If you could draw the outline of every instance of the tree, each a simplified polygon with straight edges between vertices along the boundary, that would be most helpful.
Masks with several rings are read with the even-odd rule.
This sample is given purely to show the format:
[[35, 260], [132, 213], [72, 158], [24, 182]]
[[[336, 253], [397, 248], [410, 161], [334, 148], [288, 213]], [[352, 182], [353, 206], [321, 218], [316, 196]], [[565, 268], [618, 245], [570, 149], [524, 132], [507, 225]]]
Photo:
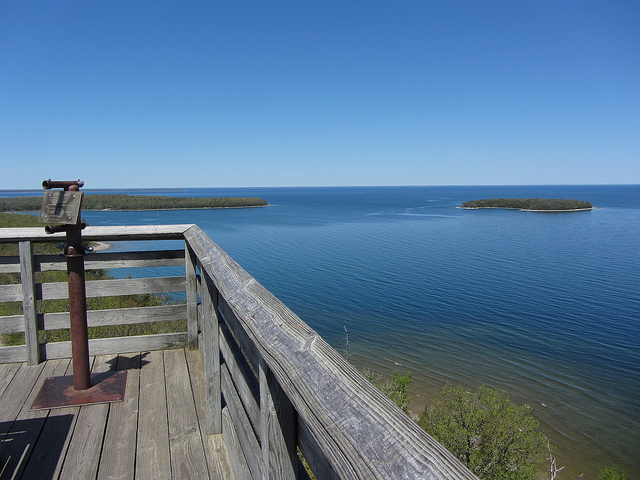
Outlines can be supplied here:
[[617, 467], [606, 467], [606, 466], [599, 470], [598, 480], [627, 480], [627, 476], [625, 471]]
[[382, 387], [382, 391], [406, 413], [408, 413], [408, 408], [411, 398], [407, 393], [408, 387], [412, 379], [412, 375], [409, 371], [406, 375], [401, 375], [398, 371], [394, 371], [388, 383]]
[[539, 463], [544, 460], [544, 454], [547, 443], [546, 438], [538, 429], [538, 422], [531, 414], [531, 408], [527, 405], [520, 406], [511, 401], [506, 392], [482, 386], [477, 392], [468, 392], [462, 386], [454, 387], [448, 384], [442, 390], [442, 399], [423, 411], [419, 418], [419, 424], [430, 434], [464, 463], [481, 479], [520, 480], [533, 480], [539, 472]]

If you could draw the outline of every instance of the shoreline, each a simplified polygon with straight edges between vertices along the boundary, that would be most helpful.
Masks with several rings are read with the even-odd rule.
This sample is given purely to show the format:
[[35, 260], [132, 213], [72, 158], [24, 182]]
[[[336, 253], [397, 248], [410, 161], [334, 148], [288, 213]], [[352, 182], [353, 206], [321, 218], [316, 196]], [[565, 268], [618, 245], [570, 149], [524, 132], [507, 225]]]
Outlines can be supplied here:
[[112, 244], [110, 243], [99, 241], [92, 241], [88, 243], [93, 247], [93, 248], [95, 252], [104, 251], [109, 249], [112, 248]]
[[[147, 209], [82, 209], [83, 212], [130, 212], [153, 211], [162, 211], [185, 210], [197, 210], [232, 209], [257, 208], [263, 208], [271, 206], [271, 203], [266, 205], [231, 206], [227, 207], [181, 207], [169, 208]], [[31, 214], [39, 212], [39, 210], [22, 210], [20, 211], [5, 211], [0, 213], [17, 214]]]
[[[237, 206], [215, 207], [183, 207], [148, 209], [145, 208], [141, 209], [87, 209], [83, 208], [82, 211], [85, 212], [129, 212], [152, 211], [162, 211], [185, 210], [197, 210], [232, 209], [257, 208], [263, 208], [271, 206], [269, 203], [265, 205], [257, 205]], [[9, 213], [21, 213], [19, 212], [6, 212]]]
[[[176, 210], [232, 208], [246, 208], [268, 206], [269, 204], [265, 199], [256, 197], [221, 197], [217, 196], [211, 197], [193, 196], [185, 197], [131, 194], [126, 192], [116, 194], [83, 194], [82, 210], [87, 211], [153, 211]], [[20, 212], [37, 211], [42, 209], [42, 197], [35, 196], [17, 197], [0, 197], [0, 210], [6, 212]]]

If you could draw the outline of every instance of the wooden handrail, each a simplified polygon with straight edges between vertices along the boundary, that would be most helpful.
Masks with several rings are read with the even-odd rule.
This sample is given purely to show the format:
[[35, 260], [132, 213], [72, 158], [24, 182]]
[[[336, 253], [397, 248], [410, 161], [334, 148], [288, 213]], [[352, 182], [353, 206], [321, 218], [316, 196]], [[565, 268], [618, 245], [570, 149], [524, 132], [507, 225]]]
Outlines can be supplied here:
[[[194, 225], [186, 224], [184, 225], [162, 225], [140, 226], [89, 226], [84, 229], [82, 233], [83, 240], [88, 241], [148, 240], [168, 240], [172, 239], [179, 240], [183, 239], [184, 232]], [[46, 242], [59, 242], [65, 238], [65, 234], [62, 232], [51, 234], [45, 234], [44, 228], [34, 227], [25, 227], [21, 228], [0, 228], [0, 243], [15, 243], [21, 241]]]

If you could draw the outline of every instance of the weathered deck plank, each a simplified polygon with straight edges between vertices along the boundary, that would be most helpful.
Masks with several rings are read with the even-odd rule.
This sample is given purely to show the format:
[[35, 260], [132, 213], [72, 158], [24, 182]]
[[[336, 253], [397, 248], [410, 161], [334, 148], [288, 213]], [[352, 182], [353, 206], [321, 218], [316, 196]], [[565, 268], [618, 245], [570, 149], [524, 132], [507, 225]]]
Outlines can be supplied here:
[[20, 363], [8, 363], [6, 364], [0, 364], [0, 396], [3, 394], [6, 388], [9, 384], [19, 369], [21, 365]]
[[26, 468], [26, 462], [32, 453], [33, 447], [39, 437], [49, 412], [44, 410], [30, 412], [29, 409], [40, 389], [46, 377], [64, 375], [69, 365], [69, 359], [47, 362], [42, 370], [27, 399], [24, 403], [11, 427], [7, 432], [7, 437], [11, 440], [5, 443], [1, 453], [2, 465], [0, 469], [3, 478], [20, 478], [21, 472]]
[[169, 432], [172, 476], [175, 478], [209, 478], [201, 434], [198, 425], [196, 412], [184, 350], [169, 350], [164, 353], [165, 361], [165, 370]]
[[139, 392], [141, 355], [119, 355], [117, 363], [117, 371], [127, 371], [127, 380], [124, 401], [110, 404], [108, 421], [98, 473], [98, 480], [107, 479], [130, 479], [134, 477], [135, 469], [135, 458], [137, 434], [137, 424]]
[[22, 364], [11, 380], [0, 398], [0, 422], [14, 421], [18, 415], [22, 407], [34, 386], [45, 364], [42, 363], [35, 366], [29, 366]]
[[[80, 407], [58, 408], [50, 411], [37, 443], [35, 444], [33, 452], [22, 475], [23, 479], [38, 478], [57, 479], [64, 464], [64, 460], [73, 432]], [[70, 361], [65, 375], [73, 375], [73, 365]], [[90, 357], [90, 362], [93, 363], [94, 358]]]
[[[108, 404], [99, 404], [97, 405], [89, 405], [81, 407], [79, 411], [61, 474], [61, 478], [66, 479], [76, 478], [81, 479], [95, 478], [99, 463], [109, 406]], [[95, 358], [92, 373], [100, 373], [110, 370], [116, 356], [100, 356]]]
[[5, 443], [11, 440], [8, 435], [24, 403], [25, 403], [42, 371], [44, 364], [40, 364], [35, 366], [29, 366], [22, 364], [9, 383], [0, 397], [0, 472], [4, 469], [5, 464], [10, 460], [5, 457]]
[[[234, 479], [233, 469], [224, 442], [223, 434], [208, 435], [206, 431], [204, 401], [205, 397], [203, 376], [197, 375], [191, 375], [191, 384], [196, 406], [196, 411], [200, 426], [200, 432], [204, 445], [209, 472], [209, 476], [212, 480], [225, 479]], [[204, 371], [200, 352], [196, 350], [187, 350], [185, 352], [190, 372]]]
[[161, 480], [171, 478], [171, 470], [169, 450], [166, 397], [165, 390], [165, 380], [163, 364], [163, 351], [152, 351], [145, 358], [149, 360], [148, 364], [141, 366], [140, 379], [138, 431], [136, 478], [142, 480], [152, 478]]

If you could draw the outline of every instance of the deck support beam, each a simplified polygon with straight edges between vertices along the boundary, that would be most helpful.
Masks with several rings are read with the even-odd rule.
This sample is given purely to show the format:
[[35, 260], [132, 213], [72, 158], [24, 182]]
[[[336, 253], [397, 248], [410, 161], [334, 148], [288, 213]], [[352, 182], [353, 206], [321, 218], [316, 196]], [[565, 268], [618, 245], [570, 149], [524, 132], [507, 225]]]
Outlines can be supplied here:
[[201, 270], [201, 282], [202, 316], [201, 320], [202, 338], [201, 350], [204, 364], [205, 390], [206, 430], [209, 435], [222, 433], [222, 404], [220, 358], [220, 330], [218, 314], [218, 291], [209, 276]]
[[33, 249], [33, 243], [30, 241], [21, 241], [18, 245], [19, 249], [21, 281], [22, 285], [23, 303], [23, 311], [25, 331], [25, 343], [27, 350], [27, 365], [37, 365], [40, 361], [40, 353], [37, 330], [36, 288], [35, 283]]
[[261, 359], [259, 366], [260, 400], [260, 435], [262, 451], [262, 457], [263, 479], [271, 479], [294, 480], [298, 478], [296, 442], [296, 417], [294, 408], [280, 387], [265, 361]]

